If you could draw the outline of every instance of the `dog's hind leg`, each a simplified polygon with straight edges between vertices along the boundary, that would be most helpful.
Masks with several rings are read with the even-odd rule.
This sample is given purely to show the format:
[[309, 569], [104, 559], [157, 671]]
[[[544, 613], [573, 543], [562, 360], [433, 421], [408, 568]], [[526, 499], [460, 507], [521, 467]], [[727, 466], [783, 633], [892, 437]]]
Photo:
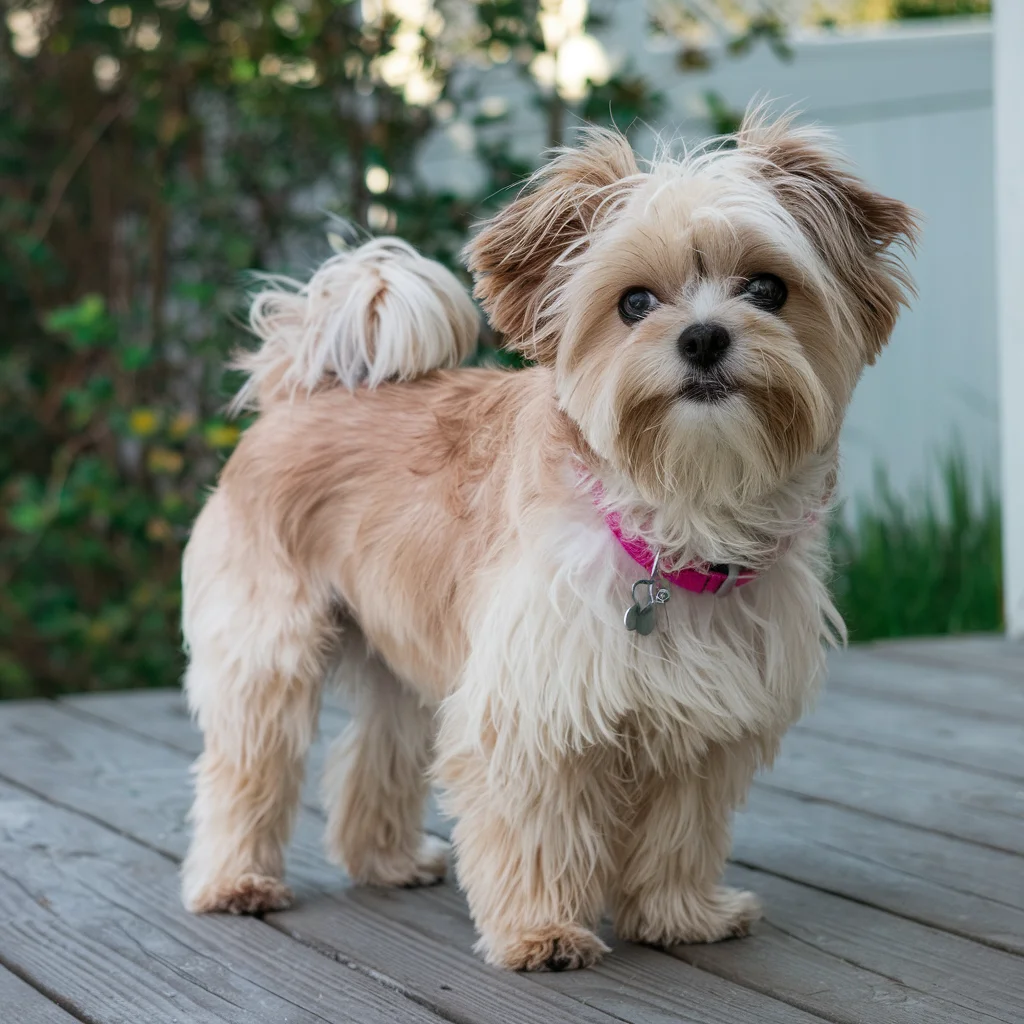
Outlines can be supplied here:
[[352, 721], [332, 747], [325, 773], [323, 795], [328, 816], [326, 843], [329, 858], [345, 867], [354, 882], [386, 886], [414, 886], [436, 883], [445, 875], [447, 843], [423, 831], [423, 817], [434, 738], [434, 710], [396, 678], [379, 658], [353, 642], [339, 670], [344, 687], [355, 694], [355, 711]]
[[191, 815], [194, 833], [182, 871], [183, 899], [189, 910], [252, 913], [285, 907], [292, 897], [283, 880], [283, 855], [298, 802], [305, 757], [314, 733], [327, 653], [334, 638], [329, 596], [288, 566], [285, 559], [247, 541], [232, 526], [231, 511], [223, 494], [214, 494], [196, 525], [185, 560], [185, 633], [191, 651], [185, 690], [204, 736], [204, 750], [195, 765], [195, 799]]

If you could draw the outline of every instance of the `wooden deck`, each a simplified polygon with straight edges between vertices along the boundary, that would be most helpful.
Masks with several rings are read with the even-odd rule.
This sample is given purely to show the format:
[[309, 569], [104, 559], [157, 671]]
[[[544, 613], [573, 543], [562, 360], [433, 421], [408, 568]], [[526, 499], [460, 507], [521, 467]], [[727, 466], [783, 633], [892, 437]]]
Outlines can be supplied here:
[[[302, 901], [294, 910], [258, 919], [189, 916], [179, 907], [177, 869], [187, 841], [188, 765], [200, 746], [177, 692], [152, 691], [0, 705], [0, 1020], [5, 1024], [207, 1024], [518, 1022], [801, 1024], [820, 1021], [878, 1024], [1020, 1024], [1024, 1019], [1024, 646], [990, 639], [885, 644], [837, 655], [819, 712], [789, 734], [777, 769], [757, 782], [747, 811], [738, 817], [731, 880], [761, 893], [767, 914], [747, 940], [661, 951], [618, 943], [603, 965], [583, 972], [524, 976], [492, 971], [471, 954], [473, 933], [460, 893], [450, 884], [419, 891], [352, 890], [320, 854], [321, 815], [316, 797], [318, 763], [312, 766], [288, 867]], [[329, 740], [344, 716], [331, 706], [323, 712], [323, 732]]]

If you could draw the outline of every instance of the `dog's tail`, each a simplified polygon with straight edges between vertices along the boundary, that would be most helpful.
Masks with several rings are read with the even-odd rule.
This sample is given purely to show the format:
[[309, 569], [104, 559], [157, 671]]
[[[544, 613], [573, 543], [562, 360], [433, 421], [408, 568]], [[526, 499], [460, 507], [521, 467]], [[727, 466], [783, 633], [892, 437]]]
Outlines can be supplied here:
[[248, 378], [232, 407], [262, 409], [273, 403], [338, 385], [353, 389], [361, 384], [373, 387], [387, 380], [408, 380], [438, 368], [456, 365], [475, 349], [479, 328], [478, 314], [464, 287], [446, 267], [423, 256], [401, 239], [389, 237], [375, 239], [329, 258], [305, 285], [287, 278], [267, 278], [265, 288], [253, 297], [249, 324], [261, 343], [257, 349], [239, 354], [232, 365], [248, 373]]

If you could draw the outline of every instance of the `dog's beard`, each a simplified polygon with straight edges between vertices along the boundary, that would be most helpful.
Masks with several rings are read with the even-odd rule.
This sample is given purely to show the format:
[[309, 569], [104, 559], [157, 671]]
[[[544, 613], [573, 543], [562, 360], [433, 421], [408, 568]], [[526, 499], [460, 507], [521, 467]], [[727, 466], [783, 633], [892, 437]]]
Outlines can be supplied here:
[[688, 373], [676, 390], [651, 395], [636, 390], [624, 380], [616, 397], [614, 460], [631, 478], [646, 501], [662, 508], [680, 495], [711, 505], [730, 505], [765, 496], [782, 484], [804, 458], [828, 443], [834, 431], [832, 405], [806, 360], [787, 361], [778, 354], [758, 353], [759, 374], [722, 368]]

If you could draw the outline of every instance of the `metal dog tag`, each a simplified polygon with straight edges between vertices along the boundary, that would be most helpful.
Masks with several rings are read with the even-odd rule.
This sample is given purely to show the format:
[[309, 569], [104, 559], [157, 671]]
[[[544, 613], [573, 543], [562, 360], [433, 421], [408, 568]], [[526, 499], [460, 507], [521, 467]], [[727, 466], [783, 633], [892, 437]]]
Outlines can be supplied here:
[[643, 606], [634, 603], [625, 613], [624, 622], [627, 630], [634, 631], [641, 635], [649, 635], [655, 629], [654, 610], [654, 604]]
[[[657, 578], [658, 559], [656, 556], [651, 579], [636, 580], [631, 589], [631, 595], [634, 603], [625, 611], [624, 624], [627, 630], [634, 631], [643, 636], [650, 635], [656, 627], [655, 610], [657, 605], [664, 604], [669, 600], [670, 594]], [[637, 587], [647, 587], [646, 601], [637, 597]]]

